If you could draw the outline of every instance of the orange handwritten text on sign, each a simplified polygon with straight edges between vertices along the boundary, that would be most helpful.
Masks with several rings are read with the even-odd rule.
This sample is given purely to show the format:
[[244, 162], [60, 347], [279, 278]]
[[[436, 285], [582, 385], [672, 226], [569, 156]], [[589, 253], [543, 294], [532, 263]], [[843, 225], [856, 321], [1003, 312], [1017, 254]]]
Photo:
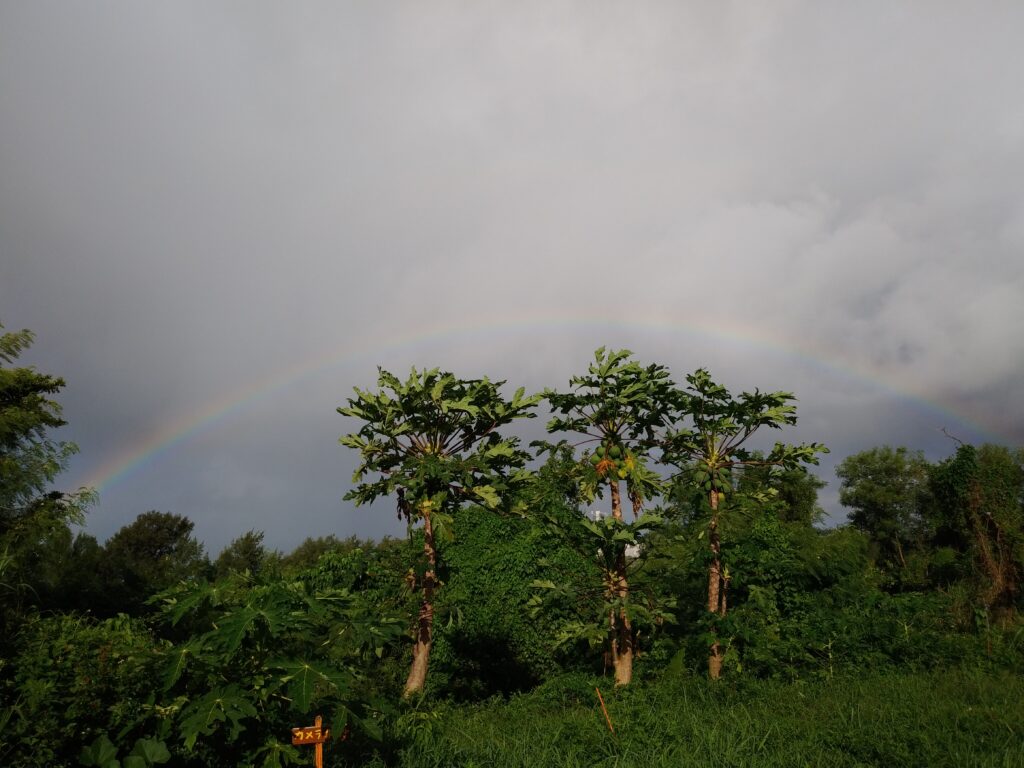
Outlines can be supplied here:
[[330, 734], [329, 730], [318, 726], [309, 726], [311, 727], [292, 728], [292, 745], [307, 745], [325, 743], [328, 739]]

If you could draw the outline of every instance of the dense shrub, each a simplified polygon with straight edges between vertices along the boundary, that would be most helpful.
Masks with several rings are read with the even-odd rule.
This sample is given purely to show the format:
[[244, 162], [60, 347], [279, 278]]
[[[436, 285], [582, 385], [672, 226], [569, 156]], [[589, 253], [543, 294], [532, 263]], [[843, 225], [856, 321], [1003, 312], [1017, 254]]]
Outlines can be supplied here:
[[453, 540], [443, 546], [446, 585], [438, 604], [443, 621], [439, 622], [432, 659], [431, 691], [447, 693], [461, 699], [476, 699], [525, 690], [565, 669], [579, 666], [580, 660], [569, 655], [570, 649], [558, 649], [555, 638], [560, 617], [552, 614], [532, 616], [527, 604], [536, 593], [531, 583], [557, 572], [559, 579], [594, 580], [594, 566], [570, 550], [560, 546], [545, 528], [529, 518], [499, 516], [472, 506], [456, 513]]
[[78, 751], [101, 734], [114, 733], [136, 721], [152, 703], [157, 651], [162, 647], [141, 622], [124, 617], [101, 621], [66, 615], [30, 620], [22, 630], [17, 643], [17, 655], [11, 660], [12, 674], [4, 690], [6, 723], [0, 729], [0, 764], [12, 768], [44, 765], [53, 767], [78, 765]]

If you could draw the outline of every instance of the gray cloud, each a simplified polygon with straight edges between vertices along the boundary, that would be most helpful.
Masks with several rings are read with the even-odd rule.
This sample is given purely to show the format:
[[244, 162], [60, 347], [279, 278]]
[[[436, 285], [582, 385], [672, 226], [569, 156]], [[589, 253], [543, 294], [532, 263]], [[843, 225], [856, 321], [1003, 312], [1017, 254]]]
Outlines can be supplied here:
[[0, 15], [0, 322], [39, 333], [30, 361], [67, 378], [67, 433], [83, 447], [67, 479], [79, 483], [117, 456], [277, 379], [291, 382], [206, 425], [104, 490], [89, 526], [102, 538], [146, 508], [188, 513], [213, 550], [248, 528], [266, 529], [270, 544], [289, 547], [306, 533], [395, 531], [388, 508], [366, 512], [341, 504], [353, 460], [335, 442], [346, 423], [333, 412], [354, 385], [372, 385], [376, 366], [439, 365], [537, 387], [564, 384], [599, 344], [625, 345], [684, 374], [702, 364], [731, 387], [791, 388], [801, 399], [802, 422], [792, 439], [827, 441], [837, 457], [880, 443], [907, 443], [939, 457], [949, 452], [942, 425], [972, 439], [1024, 440], [1019, 394], [1024, 375], [1024, 191], [1024, 105], [1013, 97], [1024, 60], [1017, 38], [1024, 12], [1014, 5], [773, 3], [768, 5], [651, 3], [623, 6], [549, 2], [364, 6], [325, 4], [6, 4]]

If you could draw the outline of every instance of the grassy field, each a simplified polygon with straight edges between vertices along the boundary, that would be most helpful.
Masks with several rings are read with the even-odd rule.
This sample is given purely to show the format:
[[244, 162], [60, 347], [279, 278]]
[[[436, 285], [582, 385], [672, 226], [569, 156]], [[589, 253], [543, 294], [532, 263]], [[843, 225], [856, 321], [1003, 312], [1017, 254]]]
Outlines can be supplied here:
[[[842, 677], [824, 681], [787, 683], [767, 681], [709, 683], [695, 678], [662, 681], [615, 692], [607, 679], [575, 677], [554, 681], [527, 695], [469, 706], [436, 706], [405, 714], [396, 735], [404, 745], [387, 756], [377, 755], [371, 765], [409, 768], [453, 766], [500, 768], [516, 766], [832, 766], [1001, 766], [1005, 768], [1024, 766], [1024, 678], [1005, 672], [891, 673]], [[609, 733], [593, 685], [600, 684], [616, 733]]]

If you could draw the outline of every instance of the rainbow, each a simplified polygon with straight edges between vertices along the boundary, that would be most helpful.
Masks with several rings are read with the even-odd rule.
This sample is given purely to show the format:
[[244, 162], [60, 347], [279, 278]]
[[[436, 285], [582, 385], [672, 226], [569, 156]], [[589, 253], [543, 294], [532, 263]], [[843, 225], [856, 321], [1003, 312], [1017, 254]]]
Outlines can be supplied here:
[[367, 386], [373, 382], [368, 380], [383, 353], [395, 354], [431, 343], [457, 341], [464, 346], [474, 343], [493, 343], [494, 334], [520, 334], [535, 339], [560, 331], [584, 331], [592, 335], [616, 333], [675, 333], [712, 341], [751, 345], [765, 351], [778, 353], [844, 378], [856, 380], [924, 407], [953, 424], [961, 424], [974, 430], [985, 439], [998, 443], [1001, 439], [996, 433], [947, 406], [889, 382], [873, 372], [853, 368], [823, 350], [813, 349], [808, 345], [771, 337], [760, 328], [746, 327], [719, 329], [684, 322], [674, 316], [651, 314], [641, 319], [619, 320], [597, 314], [589, 315], [549, 312], [535, 314], [531, 319], [501, 318], [467, 328], [464, 324], [438, 324], [410, 332], [397, 332], [352, 345], [333, 348], [288, 369], [270, 374], [237, 390], [230, 391], [198, 408], [139, 437], [87, 473], [83, 485], [101, 492], [148, 465], [186, 441], [246, 409], [255, 402], [285, 390], [306, 379], [362, 362], [369, 367], [361, 376], [360, 385]]

